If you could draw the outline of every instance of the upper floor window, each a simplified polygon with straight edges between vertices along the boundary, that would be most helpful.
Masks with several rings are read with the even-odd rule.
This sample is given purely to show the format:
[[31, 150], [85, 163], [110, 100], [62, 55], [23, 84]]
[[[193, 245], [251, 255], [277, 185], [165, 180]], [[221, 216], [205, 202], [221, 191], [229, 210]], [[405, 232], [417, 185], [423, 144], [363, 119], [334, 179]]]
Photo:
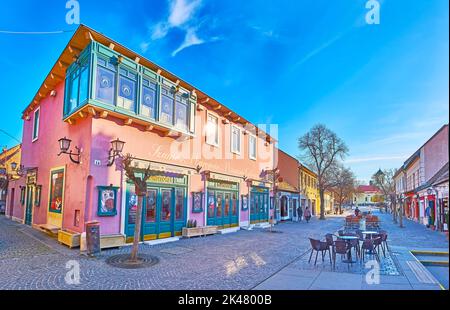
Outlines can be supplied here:
[[206, 133], [206, 143], [217, 146], [219, 143], [218, 122], [218, 118], [212, 114], [208, 114], [207, 118]]
[[137, 111], [136, 110], [136, 96], [137, 74], [129, 70], [124, 68], [119, 68], [119, 80], [118, 84], [119, 88], [118, 91], [117, 106], [133, 112]]
[[89, 78], [89, 69], [87, 60], [86, 59], [77, 63], [74, 63], [70, 74], [68, 74], [66, 84], [67, 93], [66, 102], [66, 114], [70, 114], [80, 106], [86, 102], [88, 98]]
[[241, 151], [241, 132], [239, 128], [235, 126], [231, 126], [231, 152], [239, 154]]
[[175, 126], [180, 129], [187, 131], [188, 129], [188, 100], [185, 96], [178, 94], [175, 97]]
[[164, 87], [163, 87], [161, 91], [162, 91], [161, 98], [161, 111], [160, 118], [161, 122], [168, 124], [173, 125], [174, 102], [174, 98], [170, 90]]
[[249, 158], [255, 160], [256, 160], [257, 146], [257, 141], [255, 136], [251, 136], [250, 134], [249, 139]]
[[157, 90], [156, 83], [155, 83], [148, 79], [144, 78], [143, 77], [142, 84], [142, 97], [141, 108], [140, 110], [142, 115], [148, 117], [152, 119], [156, 119], [156, 88]]
[[113, 105], [114, 103], [115, 92], [116, 76], [116, 69], [115, 65], [110, 62], [112, 61], [107, 61], [99, 57], [97, 61], [98, 63], [97, 69], [96, 84], [96, 99], [105, 103]]
[[34, 113], [33, 122], [33, 128], [32, 141], [34, 141], [38, 139], [39, 133], [40, 114], [40, 108], [37, 108]]

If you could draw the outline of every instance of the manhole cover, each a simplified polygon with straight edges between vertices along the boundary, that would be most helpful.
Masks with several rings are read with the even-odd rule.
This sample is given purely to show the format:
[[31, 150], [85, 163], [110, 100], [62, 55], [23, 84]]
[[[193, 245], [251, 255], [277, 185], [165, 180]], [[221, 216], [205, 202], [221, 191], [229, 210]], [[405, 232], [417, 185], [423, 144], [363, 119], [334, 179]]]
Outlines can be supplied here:
[[157, 264], [160, 260], [158, 258], [150, 255], [144, 254], [139, 254], [136, 262], [130, 261], [130, 254], [122, 254], [118, 255], [114, 255], [106, 259], [106, 263], [114, 267], [126, 269], [136, 269], [147, 268]]

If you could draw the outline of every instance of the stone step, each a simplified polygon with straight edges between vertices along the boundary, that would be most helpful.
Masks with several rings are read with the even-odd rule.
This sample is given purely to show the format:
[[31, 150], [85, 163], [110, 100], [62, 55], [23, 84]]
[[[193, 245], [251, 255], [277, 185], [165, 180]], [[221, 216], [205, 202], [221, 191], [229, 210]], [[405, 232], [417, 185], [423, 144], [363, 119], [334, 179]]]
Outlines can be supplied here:
[[230, 228], [220, 229], [218, 231], [219, 234], [225, 234], [234, 233], [240, 230], [240, 227], [234, 227]]
[[144, 244], [151, 245], [151, 246], [154, 245], [164, 244], [166, 243], [175, 242], [180, 240], [180, 237], [172, 237], [170, 238], [160, 239], [148, 241], [145, 241]]

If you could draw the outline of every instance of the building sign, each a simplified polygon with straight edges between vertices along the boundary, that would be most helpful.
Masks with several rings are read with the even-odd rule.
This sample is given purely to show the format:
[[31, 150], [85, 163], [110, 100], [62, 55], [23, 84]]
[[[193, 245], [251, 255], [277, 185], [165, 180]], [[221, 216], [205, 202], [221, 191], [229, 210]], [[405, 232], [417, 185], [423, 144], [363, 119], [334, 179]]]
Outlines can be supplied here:
[[63, 202], [64, 177], [64, 169], [59, 170], [51, 171], [50, 184], [50, 195], [49, 208], [49, 212], [62, 214]]
[[[168, 172], [153, 171], [152, 174], [147, 181], [147, 183], [165, 184], [170, 185], [187, 186], [187, 176]], [[139, 177], [138, 173], [136, 175]]]
[[252, 187], [251, 191], [253, 192], [260, 193], [269, 193], [269, 189], [268, 188], [258, 187]]
[[32, 184], [36, 184], [37, 182], [37, 172], [35, 171], [30, 171], [32, 172], [28, 172], [27, 175], [26, 180], [27, 184], [32, 185]]
[[238, 191], [239, 189], [239, 187], [237, 183], [233, 183], [224, 181], [216, 180], [209, 180], [207, 184], [207, 187], [210, 188], [220, 189], [234, 191]]

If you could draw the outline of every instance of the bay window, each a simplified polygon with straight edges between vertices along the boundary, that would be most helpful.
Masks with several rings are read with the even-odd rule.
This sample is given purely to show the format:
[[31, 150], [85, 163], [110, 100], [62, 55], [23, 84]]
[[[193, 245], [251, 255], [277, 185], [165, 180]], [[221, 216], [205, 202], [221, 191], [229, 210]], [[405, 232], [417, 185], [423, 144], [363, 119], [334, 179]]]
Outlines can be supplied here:
[[114, 64], [101, 58], [98, 58], [97, 72], [96, 83], [96, 99], [102, 102], [109, 104], [114, 105], [115, 89], [116, 72], [116, 68]]
[[180, 95], [176, 95], [175, 110], [175, 126], [180, 129], [186, 131], [187, 131], [188, 127], [188, 100], [182, 96]]
[[136, 91], [137, 75], [131, 71], [120, 67], [119, 74], [119, 86], [117, 102], [117, 106], [133, 112], [135, 112], [136, 102]]
[[87, 58], [73, 64], [67, 77], [66, 84], [66, 88], [68, 92], [66, 100], [65, 111], [66, 114], [72, 113], [79, 107], [83, 104], [87, 102], [88, 97], [89, 79], [89, 70]]
[[161, 122], [165, 123], [166, 124], [173, 125], [173, 119], [174, 103], [174, 99], [173, 95], [170, 90], [164, 87], [162, 88], [161, 103], [161, 113], [160, 118]]
[[149, 79], [143, 78], [142, 83], [142, 90], [141, 107], [140, 111], [141, 115], [154, 119], [156, 118], [156, 84], [150, 81]]

